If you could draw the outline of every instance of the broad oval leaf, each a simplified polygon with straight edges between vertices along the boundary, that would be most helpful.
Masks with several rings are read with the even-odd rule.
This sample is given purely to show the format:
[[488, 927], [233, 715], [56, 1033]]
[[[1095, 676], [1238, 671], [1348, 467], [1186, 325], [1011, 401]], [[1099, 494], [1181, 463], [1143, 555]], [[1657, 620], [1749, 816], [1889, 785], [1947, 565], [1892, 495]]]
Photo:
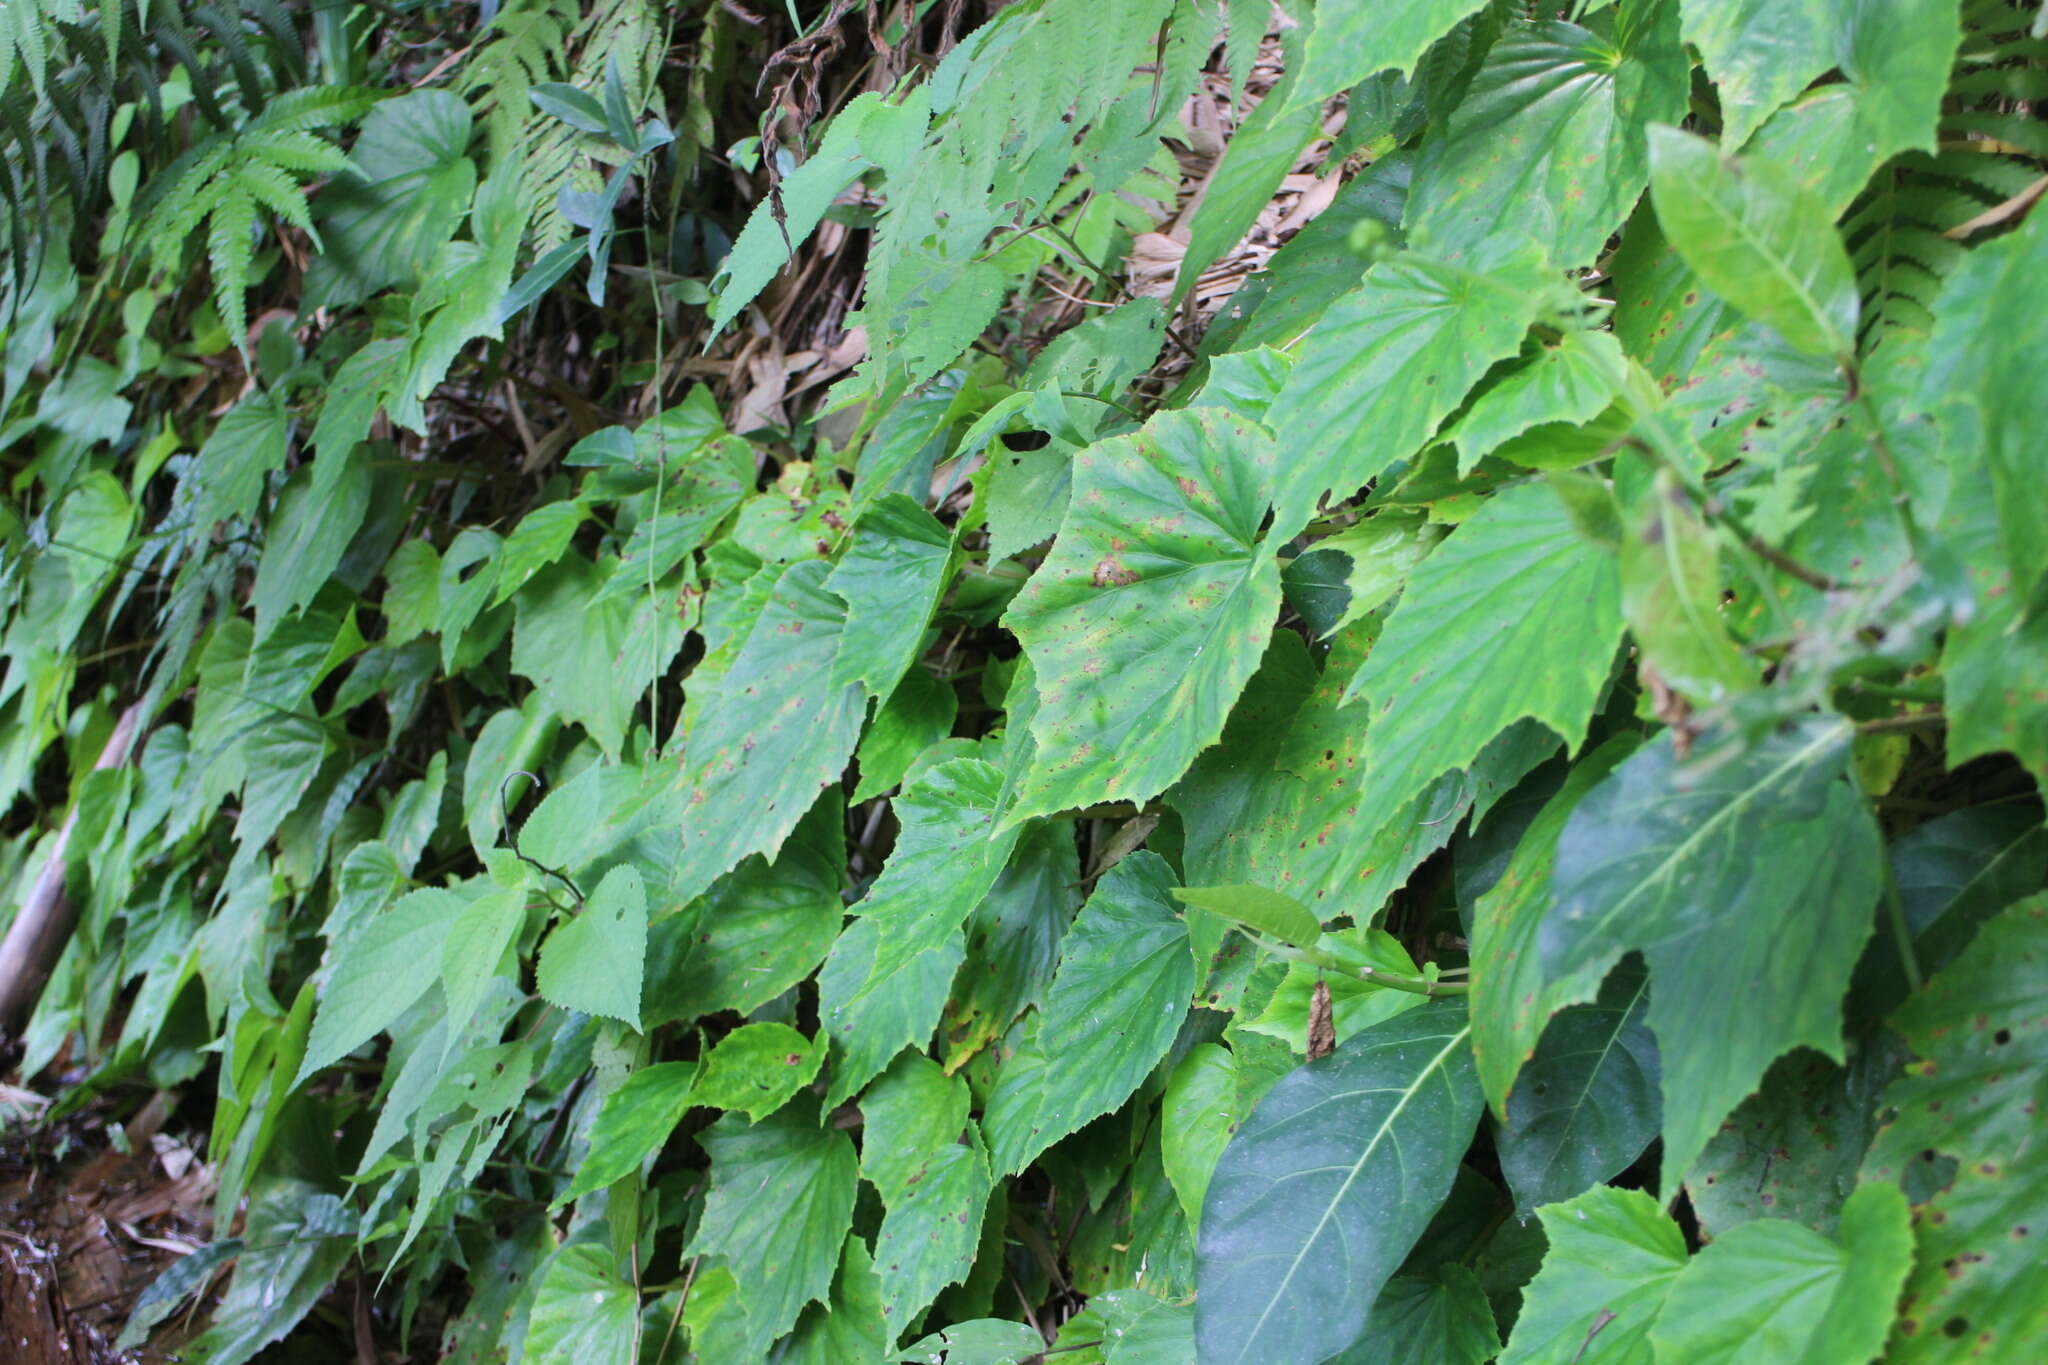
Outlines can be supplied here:
[[1414, 1245], [1447, 1192], [1481, 1108], [1463, 1003], [1446, 1000], [1413, 1010], [1357, 1035], [1330, 1056], [1299, 1068], [1274, 1087], [1250, 1114], [1218, 1163], [1207, 1192], [1198, 1246], [1196, 1330], [1200, 1358], [1207, 1364], [1317, 1365], [1353, 1343], [1365, 1326], [1368, 1307]]
[[621, 1276], [609, 1247], [587, 1242], [562, 1248], [536, 1286], [526, 1342], [527, 1357], [539, 1365], [632, 1365], [636, 1355], [638, 1294], [633, 1284]]
[[697, 1063], [667, 1062], [639, 1068], [605, 1099], [590, 1129], [588, 1153], [569, 1187], [553, 1201], [557, 1208], [636, 1172], [644, 1160], [663, 1145], [690, 1105]]
[[1674, 1280], [1687, 1264], [1686, 1240], [1678, 1227], [1644, 1192], [1599, 1186], [1575, 1199], [1537, 1210], [1548, 1244], [1539, 1274], [1524, 1292], [1522, 1309], [1499, 1365], [1651, 1365], [1649, 1333], [1662, 1311]]
[[535, 978], [541, 995], [559, 1007], [619, 1019], [638, 1029], [648, 928], [647, 893], [639, 870], [629, 863], [610, 869], [579, 912], [556, 928], [542, 947]]

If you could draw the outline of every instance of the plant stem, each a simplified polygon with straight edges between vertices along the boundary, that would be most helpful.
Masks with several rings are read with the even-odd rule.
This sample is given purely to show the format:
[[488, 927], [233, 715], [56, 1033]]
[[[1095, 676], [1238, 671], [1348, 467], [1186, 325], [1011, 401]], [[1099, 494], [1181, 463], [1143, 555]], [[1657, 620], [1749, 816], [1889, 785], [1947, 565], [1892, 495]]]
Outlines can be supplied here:
[[1261, 948], [1277, 957], [1310, 965], [1399, 991], [1431, 997], [1468, 994], [1471, 988], [1469, 983], [1425, 979], [1386, 972], [1370, 966], [1357, 966], [1344, 962], [1331, 954], [1311, 949], [1301, 949], [1262, 937], [1256, 940]]
[[1856, 723], [1855, 729], [1858, 734], [1869, 734], [1939, 728], [1946, 725], [1946, 715], [1938, 711], [1917, 713], [1879, 718]]

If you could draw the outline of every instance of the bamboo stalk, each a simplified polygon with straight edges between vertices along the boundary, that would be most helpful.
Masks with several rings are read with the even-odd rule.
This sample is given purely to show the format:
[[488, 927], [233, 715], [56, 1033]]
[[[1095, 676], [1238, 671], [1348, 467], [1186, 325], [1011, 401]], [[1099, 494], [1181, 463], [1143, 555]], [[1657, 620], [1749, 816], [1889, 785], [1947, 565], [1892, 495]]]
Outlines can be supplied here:
[[[53, 842], [47, 857], [0, 946], [0, 1028], [31, 1012], [49, 975], [67, 944], [77, 920], [77, 911], [64, 894], [65, 852], [78, 815], [74, 802]], [[125, 764], [133, 747], [142, 712], [140, 703], [125, 710], [94, 765], [97, 771]]]

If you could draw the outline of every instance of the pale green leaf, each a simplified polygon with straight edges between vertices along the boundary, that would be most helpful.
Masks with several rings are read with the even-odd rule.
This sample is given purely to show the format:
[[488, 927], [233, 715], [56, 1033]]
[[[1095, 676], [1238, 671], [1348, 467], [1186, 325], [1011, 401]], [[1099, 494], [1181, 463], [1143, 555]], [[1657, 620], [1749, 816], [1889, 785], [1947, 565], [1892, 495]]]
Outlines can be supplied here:
[[621, 1020], [638, 1029], [648, 925], [645, 885], [637, 868], [627, 863], [609, 871], [577, 913], [556, 928], [541, 948], [535, 982], [541, 995], [556, 1006]]
[[448, 890], [430, 888], [413, 891], [373, 918], [339, 948], [293, 1086], [356, 1049], [396, 1022], [439, 978], [443, 943], [466, 902]]
[[267, 475], [283, 467], [287, 452], [287, 421], [281, 406], [270, 395], [257, 391], [229, 410], [216, 424], [199, 452], [193, 476], [198, 488], [194, 517], [201, 524], [248, 519], [259, 505]]
[[1462, 1151], [1482, 1109], [1462, 1002], [1437, 1001], [1356, 1035], [1330, 1056], [1296, 1070], [1271, 1089], [1247, 1117], [1218, 1164], [1206, 1194], [1198, 1250], [1197, 1340], [1202, 1361], [1315, 1365], [1354, 1344], [1365, 1327], [1368, 1308], [1415, 1244], [1450, 1187]]
[[918, 759], [951, 734], [959, 711], [959, 697], [951, 685], [914, 664], [877, 708], [855, 753], [861, 777], [850, 799], [857, 804], [883, 794], [900, 785]]
[[756, 1122], [775, 1111], [814, 1079], [824, 1059], [824, 1040], [808, 1038], [787, 1024], [771, 1021], [745, 1024], [724, 1036], [705, 1057], [691, 1097], [693, 1104], [745, 1113]]
[[1652, 196], [1663, 231], [1683, 259], [1713, 291], [1745, 314], [1773, 328], [1794, 348], [1818, 356], [1842, 358], [1853, 354], [1859, 310], [1856, 281], [1845, 250], [1823, 205], [1783, 168], [1763, 159], [1724, 157], [1706, 140], [1665, 125], [1649, 132]]
[[1237, 1060], [1233, 1051], [1213, 1043], [1203, 1043], [1191, 1049], [1169, 1075], [1161, 1110], [1162, 1161], [1191, 1229], [1199, 1229], [1201, 1209], [1215, 1165], [1239, 1125]]
[[337, 568], [368, 511], [373, 483], [368, 462], [353, 458], [333, 478], [330, 492], [323, 498], [314, 493], [314, 469], [302, 466], [287, 482], [280, 496], [264, 545], [251, 595], [259, 640], [289, 613], [309, 603]]
[[509, 598], [539, 571], [556, 562], [568, 549], [588, 510], [579, 499], [570, 498], [543, 504], [526, 515], [498, 550], [499, 572], [491, 606]]
[[518, 887], [480, 896], [466, 905], [449, 926], [441, 951], [440, 974], [448, 1024], [448, 1048], [451, 1055], [480, 1007], [491, 984], [505, 962], [507, 952], [525, 925], [526, 891]]
[[1653, 1357], [1648, 1337], [1687, 1258], [1685, 1240], [1677, 1225], [1644, 1192], [1599, 1186], [1575, 1199], [1537, 1210], [1548, 1244], [1540, 1272], [1524, 1293], [1521, 1312], [1499, 1365], [1652, 1365]]
[[1763, 1219], [1741, 1225], [1704, 1247], [1672, 1284], [1663, 1310], [1650, 1332], [1657, 1359], [1711, 1365], [1862, 1365], [1880, 1353], [1892, 1322], [1895, 1303], [1913, 1257], [1913, 1237], [1905, 1197], [1894, 1187], [1873, 1184], [1858, 1191], [1843, 1207], [1839, 1243], [1787, 1220]]
[[952, 982], [964, 958], [963, 936], [956, 930], [946, 941], [921, 953], [893, 975], [885, 989], [869, 989], [880, 940], [878, 921], [866, 916], [849, 925], [834, 944], [818, 975], [819, 1015], [830, 1049], [828, 1104], [835, 1105], [852, 1096], [887, 1067], [903, 1047], [926, 1045], [939, 1025]]
[[[807, 1305], [794, 1332], [775, 1345], [768, 1357], [768, 1365], [883, 1365], [893, 1338], [885, 1318], [882, 1282], [861, 1235], [848, 1235], [830, 1295], [824, 1303]], [[708, 1353], [700, 1352], [699, 1359], [709, 1359]]]
[[1292, 897], [1257, 886], [1180, 887], [1172, 892], [1174, 899], [1298, 947], [1313, 947], [1322, 934], [1322, 927], [1313, 913]]
[[964, 1078], [945, 1076], [933, 1061], [914, 1053], [901, 1056], [862, 1098], [864, 1125], [862, 1171], [880, 1193], [887, 1212], [875, 1240], [876, 1267], [882, 1286], [882, 1313], [896, 1338], [943, 1288], [968, 1276], [981, 1236], [981, 1217], [992, 1183], [979, 1132], [968, 1116], [969, 1094]]
[[[553, 551], [560, 561], [538, 573], [518, 596], [510, 667], [533, 681], [559, 716], [581, 724], [609, 757], [620, 754], [634, 713], [651, 682], [667, 670], [693, 621], [673, 600], [673, 581], [650, 595], [606, 596], [607, 571], [563, 547]], [[513, 554], [524, 525], [496, 551], [497, 595], [503, 595], [505, 583], [533, 565], [515, 563]], [[546, 519], [573, 534], [576, 514]], [[539, 554], [530, 542], [527, 553]]]
[[621, 1276], [608, 1246], [587, 1242], [564, 1247], [552, 1260], [536, 1286], [526, 1338], [526, 1358], [538, 1365], [631, 1365], [636, 1358], [638, 1294], [633, 1285]]

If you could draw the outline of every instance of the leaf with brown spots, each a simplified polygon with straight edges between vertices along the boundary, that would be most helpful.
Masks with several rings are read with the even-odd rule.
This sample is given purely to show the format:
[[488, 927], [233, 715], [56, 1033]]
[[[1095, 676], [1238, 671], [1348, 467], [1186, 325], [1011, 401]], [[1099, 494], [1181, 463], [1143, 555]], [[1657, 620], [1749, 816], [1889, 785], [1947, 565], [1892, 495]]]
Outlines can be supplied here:
[[1013, 604], [1006, 618], [1034, 665], [1040, 705], [1032, 727], [1037, 754], [1006, 820], [1109, 800], [1148, 800], [1176, 780], [1200, 751], [1217, 740], [1229, 709], [1264, 652], [1281, 596], [1275, 541], [1261, 533], [1278, 460], [1272, 439], [1256, 425], [1216, 408], [1161, 412], [1140, 431], [1087, 446], [1075, 459], [1073, 494], [1064, 524], [1047, 560]]
[[2042, 1142], [2042, 1110], [2048, 1103], [2048, 895], [2035, 895], [1988, 922], [1970, 946], [1889, 1020], [1918, 1058], [1885, 1094], [1897, 1117], [1877, 1134], [1863, 1169], [1864, 1181], [1895, 1182], [1942, 1156], [1958, 1161], [1952, 1179], [1916, 1206], [1917, 1251], [1887, 1360], [1903, 1365], [1937, 1362], [2030, 1360], [2048, 1335], [2048, 1259], [2041, 1248], [2048, 1231], [2048, 1149]]

